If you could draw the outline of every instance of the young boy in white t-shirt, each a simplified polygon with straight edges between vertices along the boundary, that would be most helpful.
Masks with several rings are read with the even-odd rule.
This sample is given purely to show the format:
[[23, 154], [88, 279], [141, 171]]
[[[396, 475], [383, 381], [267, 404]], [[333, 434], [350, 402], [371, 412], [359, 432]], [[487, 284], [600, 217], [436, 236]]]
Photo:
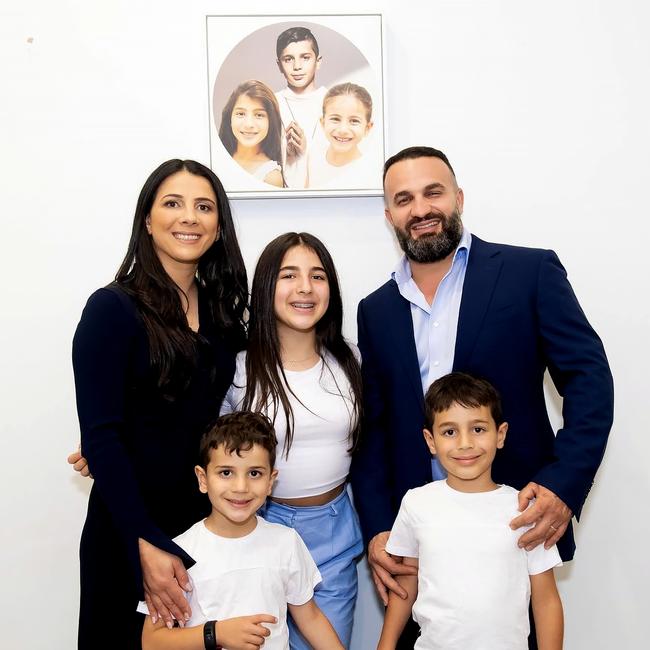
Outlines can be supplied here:
[[[267, 650], [288, 650], [287, 606], [300, 631], [315, 650], [344, 650], [336, 633], [313, 599], [313, 589], [321, 580], [318, 569], [300, 537], [293, 529], [266, 521], [255, 514], [270, 493], [277, 471], [273, 469], [277, 442], [271, 422], [263, 415], [246, 412], [236, 412], [220, 417], [213, 428], [202, 437], [199, 464], [195, 469], [201, 492], [207, 494], [212, 506], [211, 514], [173, 540], [197, 561], [188, 571], [193, 588], [187, 595], [192, 617], [181, 627], [167, 628], [162, 620], [155, 623], [147, 615], [142, 632], [142, 650], [246, 650], [263, 646]], [[148, 614], [145, 603], [141, 603], [138, 610]]]
[[511, 487], [494, 483], [490, 470], [497, 450], [503, 447], [508, 426], [502, 416], [499, 395], [488, 382], [463, 373], [452, 373], [435, 381], [424, 396], [428, 421], [424, 433], [427, 445], [447, 472], [448, 478], [408, 491], [404, 497], [386, 547], [390, 554], [402, 557], [405, 564], [418, 567], [418, 576], [398, 576], [397, 580], [409, 595], [404, 599], [391, 592], [378, 650], [395, 650], [398, 639], [411, 613], [422, 631], [414, 647], [418, 650], [527, 650], [529, 630], [529, 602], [531, 598], [539, 650], [561, 650], [563, 635], [563, 612], [552, 569], [562, 563], [555, 545], [547, 550], [541, 545], [529, 552], [516, 545], [522, 531], [513, 531], [508, 524], [518, 512], [518, 492]]

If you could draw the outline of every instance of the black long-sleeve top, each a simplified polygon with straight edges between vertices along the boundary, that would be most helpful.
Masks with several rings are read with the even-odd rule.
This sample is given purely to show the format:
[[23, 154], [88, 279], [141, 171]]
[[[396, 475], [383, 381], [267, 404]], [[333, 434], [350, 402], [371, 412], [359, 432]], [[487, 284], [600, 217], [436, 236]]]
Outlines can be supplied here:
[[[157, 386], [157, 377], [150, 364], [148, 337], [134, 300], [115, 284], [94, 293], [87, 302], [73, 341], [73, 363], [83, 451], [95, 480], [90, 496], [86, 524], [106, 533], [104, 548], [87, 549], [93, 557], [124, 553], [115, 539], [115, 530], [125, 545], [126, 555], [132, 566], [138, 591], [143, 591], [138, 546], [139, 536], [165, 551], [178, 555], [189, 568], [194, 560], [170, 540], [207, 514], [209, 505], [198, 489], [194, 472], [201, 435], [217, 417], [221, 401], [233, 378], [236, 352], [226, 344], [199, 294], [200, 335], [203, 342], [198, 345], [198, 361], [187, 388], [173, 400], [166, 398]], [[94, 546], [104, 535], [90, 535]]]

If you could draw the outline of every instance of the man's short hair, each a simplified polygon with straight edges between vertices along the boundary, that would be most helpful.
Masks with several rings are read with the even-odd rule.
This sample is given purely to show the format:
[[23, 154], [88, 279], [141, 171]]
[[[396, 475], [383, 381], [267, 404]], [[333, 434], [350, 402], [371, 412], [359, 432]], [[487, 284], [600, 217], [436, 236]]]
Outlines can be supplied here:
[[308, 41], [312, 42], [312, 48], [317, 58], [319, 55], [319, 47], [316, 39], [312, 32], [308, 28], [302, 27], [291, 27], [280, 34], [277, 39], [276, 46], [276, 51], [277, 59], [279, 60], [285, 48], [290, 44], [295, 42]]
[[425, 157], [431, 157], [440, 159], [444, 162], [451, 172], [455, 180], [455, 173], [446, 155], [441, 151], [431, 147], [423, 146], [412, 146], [404, 149], [386, 160], [383, 171], [383, 182], [385, 182], [387, 172], [391, 166], [403, 160]]
[[210, 452], [223, 444], [228, 455], [234, 452], [241, 456], [241, 451], [248, 451], [256, 444], [267, 450], [269, 454], [270, 466], [272, 470], [275, 464], [277, 441], [273, 425], [267, 416], [259, 413], [241, 411], [220, 416], [212, 427], [202, 436], [199, 454], [199, 464], [205, 470], [210, 462]]
[[427, 428], [432, 431], [434, 415], [450, 408], [454, 403], [466, 408], [474, 408], [485, 406], [489, 408], [497, 427], [504, 422], [500, 397], [497, 391], [491, 383], [484, 379], [463, 372], [453, 372], [434, 381], [427, 391], [425, 397], [426, 420]]

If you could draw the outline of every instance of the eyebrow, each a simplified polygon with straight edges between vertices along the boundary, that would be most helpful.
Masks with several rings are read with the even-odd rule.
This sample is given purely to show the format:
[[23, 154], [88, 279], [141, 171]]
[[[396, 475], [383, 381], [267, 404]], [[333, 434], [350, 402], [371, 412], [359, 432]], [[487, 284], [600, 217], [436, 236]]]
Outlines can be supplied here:
[[[310, 56], [315, 56], [313, 49], [309, 49], [298, 53], [297, 56], [301, 57]], [[283, 54], [280, 58], [281, 60], [288, 59], [292, 59], [296, 58], [296, 55], [292, 54]]]
[[[256, 112], [263, 111], [263, 112], [267, 112], [265, 108], [262, 105], [262, 107], [250, 109]], [[240, 110], [244, 111], [248, 109], [247, 108], [242, 106], [236, 106], [232, 109], [235, 110]]]
[[[171, 193], [163, 196], [161, 199], [170, 198], [175, 198], [184, 199], [184, 196], [179, 194]], [[215, 204], [214, 200], [208, 197], [198, 197], [193, 200], [196, 201], [206, 201]]]
[[406, 190], [403, 190], [393, 195], [393, 200], [394, 202], [398, 200], [400, 198], [407, 198], [413, 195], [412, 194], [411, 192]]
[[[423, 192], [429, 191], [435, 189], [445, 189], [445, 185], [439, 182], [435, 182], [425, 186], [423, 189]], [[412, 196], [412, 192], [408, 190], [403, 190], [396, 193], [393, 197], [393, 201], [395, 201], [399, 198]]]
[[[297, 266], [284, 266], [279, 269], [280, 273], [282, 271], [289, 270], [298, 271], [301, 269]], [[321, 271], [325, 274], [325, 269], [319, 266], [315, 266], [310, 268], [310, 271]]]
[[[362, 113], [350, 113], [346, 115], [350, 119], [355, 118], [360, 119], [364, 119]], [[333, 112], [329, 112], [325, 112], [326, 117], [341, 117], [344, 115], [341, 113]]]
[[[458, 426], [458, 422], [449, 421], [445, 422], [437, 423], [436, 428], [441, 427]], [[487, 425], [489, 421], [482, 419], [470, 420], [469, 424], [473, 426], [478, 424], [482, 424]]]

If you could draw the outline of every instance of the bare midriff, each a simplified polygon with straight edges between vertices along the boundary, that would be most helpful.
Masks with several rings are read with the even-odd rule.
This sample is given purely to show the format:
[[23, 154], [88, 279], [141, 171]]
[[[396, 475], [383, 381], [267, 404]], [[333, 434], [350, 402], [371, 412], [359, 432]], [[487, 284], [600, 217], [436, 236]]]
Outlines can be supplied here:
[[304, 507], [325, 505], [337, 497], [343, 490], [345, 486], [345, 482], [322, 494], [313, 496], [293, 498], [281, 498], [271, 497], [271, 500], [277, 503], [294, 507]]

